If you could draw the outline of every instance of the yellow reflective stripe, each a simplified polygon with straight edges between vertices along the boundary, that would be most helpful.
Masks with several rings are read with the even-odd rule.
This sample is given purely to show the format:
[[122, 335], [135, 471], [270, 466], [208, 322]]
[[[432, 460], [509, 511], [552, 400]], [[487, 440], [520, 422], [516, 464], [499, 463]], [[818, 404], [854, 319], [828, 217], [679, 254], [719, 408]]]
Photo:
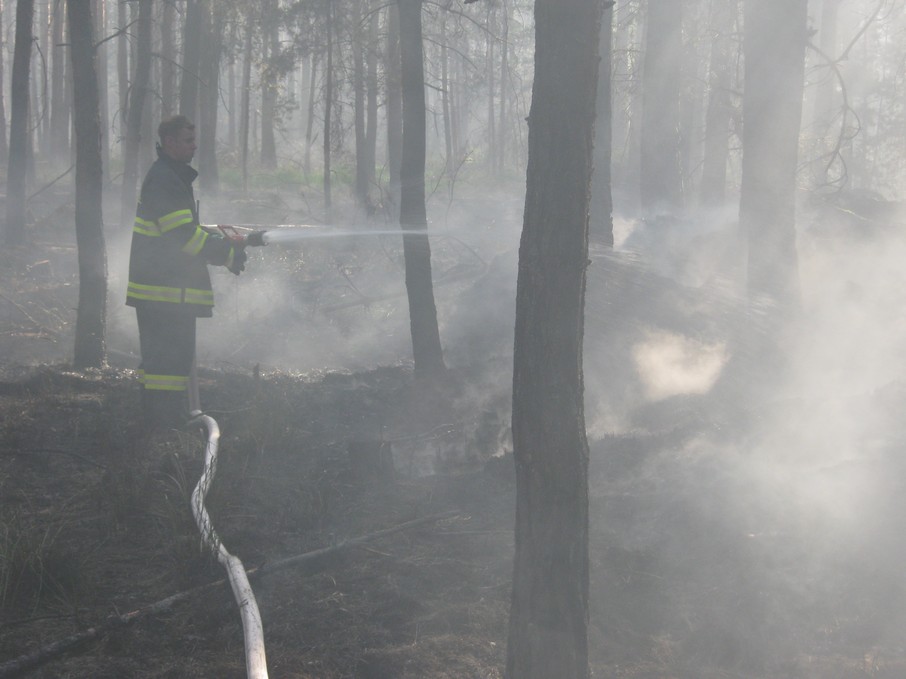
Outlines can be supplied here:
[[188, 376], [164, 375], [146, 374], [144, 376], [144, 388], [150, 390], [181, 391], [187, 390], [188, 380]]
[[235, 248], [231, 247], [226, 261], [224, 265], [228, 269], [232, 267], [233, 265], [235, 253]]
[[146, 220], [136, 217], [135, 219], [133, 232], [148, 236], [160, 236], [161, 234], [155, 222]]
[[182, 301], [182, 289], [162, 286], [143, 285], [129, 281], [127, 289], [127, 296], [136, 299], [153, 301], [170, 302], [178, 303]]
[[139, 383], [144, 384], [145, 382], [145, 373], [144, 369], [139, 368], [137, 371], [138, 375], [138, 379]]
[[214, 305], [214, 296], [212, 290], [205, 290], [186, 288], [185, 291], [185, 302], [189, 304], [207, 305], [212, 306]]
[[161, 233], [166, 233], [178, 227], [188, 223], [192, 223], [194, 219], [191, 210], [184, 209], [172, 212], [159, 218], [158, 222], [160, 226]]
[[202, 249], [207, 239], [209, 234], [200, 227], [196, 227], [195, 233], [189, 241], [183, 246], [182, 251], [192, 255], [197, 255]]

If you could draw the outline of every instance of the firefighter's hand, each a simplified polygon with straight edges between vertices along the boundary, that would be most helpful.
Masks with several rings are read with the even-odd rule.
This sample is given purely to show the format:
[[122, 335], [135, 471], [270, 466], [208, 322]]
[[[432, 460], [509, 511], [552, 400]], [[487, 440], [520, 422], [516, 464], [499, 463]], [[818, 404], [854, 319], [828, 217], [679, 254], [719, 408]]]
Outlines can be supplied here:
[[238, 276], [245, 268], [245, 263], [247, 260], [247, 256], [243, 248], [234, 247], [232, 261], [227, 267], [230, 272]]

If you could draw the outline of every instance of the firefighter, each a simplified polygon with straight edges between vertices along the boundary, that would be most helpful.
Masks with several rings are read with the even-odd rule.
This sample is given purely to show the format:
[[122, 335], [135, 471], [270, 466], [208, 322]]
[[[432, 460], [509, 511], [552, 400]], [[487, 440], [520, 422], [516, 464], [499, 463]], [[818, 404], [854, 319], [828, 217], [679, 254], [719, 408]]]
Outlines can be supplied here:
[[196, 318], [212, 316], [214, 300], [208, 265], [221, 265], [237, 276], [244, 268], [246, 256], [243, 247], [200, 227], [192, 184], [198, 172], [190, 166], [196, 148], [194, 124], [185, 116], [177, 115], [163, 121], [159, 127], [158, 159], [152, 165], [143, 181], [133, 229], [126, 304], [135, 308], [138, 324], [141, 359], [139, 370], [145, 421], [151, 428], [179, 426], [185, 422], [188, 411], [189, 377], [195, 356]]

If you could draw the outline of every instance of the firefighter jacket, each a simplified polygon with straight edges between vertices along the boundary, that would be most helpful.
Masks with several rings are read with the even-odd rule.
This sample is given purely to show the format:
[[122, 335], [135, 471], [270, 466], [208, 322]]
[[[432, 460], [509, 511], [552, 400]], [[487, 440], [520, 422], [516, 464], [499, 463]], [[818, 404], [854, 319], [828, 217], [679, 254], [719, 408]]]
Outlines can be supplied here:
[[192, 183], [198, 174], [190, 165], [173, 160], [158, 149], [159, 158], [150, 168], [143, 182], [133, 230], [126, 304], [134, 307], [150, 305], [198, 317], [211, 316], [214, 300], [207, 264], [231, 266], [235, 252], [229, 241], [200, 227]]

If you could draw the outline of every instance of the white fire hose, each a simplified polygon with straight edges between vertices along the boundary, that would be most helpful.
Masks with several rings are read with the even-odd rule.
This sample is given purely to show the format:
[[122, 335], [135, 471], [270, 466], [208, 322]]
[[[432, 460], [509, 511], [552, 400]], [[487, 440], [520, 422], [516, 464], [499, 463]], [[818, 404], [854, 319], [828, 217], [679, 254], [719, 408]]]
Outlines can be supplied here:
[[235, 599], [240, 609], [244, 635], [247, 675], [248, 679], [267, 679], [268, 675], [266, 661], [262, 623], [256, 600], [244, 567], [240, 559], [230, 554], [223, 545], [212, 524], [204, 503], [208, 491], [216, 473], [217, 456], [220, 433], [218, 423], [211, 417], [195, 409], [191, 423], [203, 425], [207, 432], [204, 467], [201, 477], [192, 494], [192, 510], [204, 544], [216, 555], [218, 560], [226, 569]]

